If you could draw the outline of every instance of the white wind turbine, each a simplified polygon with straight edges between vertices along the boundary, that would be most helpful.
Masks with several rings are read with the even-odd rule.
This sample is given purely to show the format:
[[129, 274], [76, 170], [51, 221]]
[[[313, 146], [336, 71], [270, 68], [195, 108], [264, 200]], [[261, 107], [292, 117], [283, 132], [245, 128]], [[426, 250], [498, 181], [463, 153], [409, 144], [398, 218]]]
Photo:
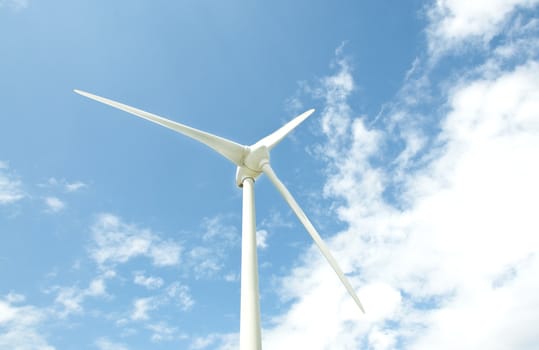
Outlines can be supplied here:
[[250, 146], [245, 146], [223, 138], [167, 119], [121, 103], [86, 92], [78, 90], [73, 90], [78, 94], [127, 112], [178, 132], [198, 141], [206, 145], [222, 155], [237, 166], [236, 182], [239, 187], [243, 188], [241, 279], [240, 330], [240, 350], [261, 350], [261, 333], [258, 279], [254, 193], [254, 180], [263, 173], [267, 175], [309, 233], [321, 252], [335, 272], [346, 289], [364, 314], [364, 309], [356, 293], [324, 242], [306, 215], [287, 189], [277, 176], [270, 165], [270, 151], [287, 135], [296, 127], [314, 112], [313, 108], [298, 116], [274, 132]]

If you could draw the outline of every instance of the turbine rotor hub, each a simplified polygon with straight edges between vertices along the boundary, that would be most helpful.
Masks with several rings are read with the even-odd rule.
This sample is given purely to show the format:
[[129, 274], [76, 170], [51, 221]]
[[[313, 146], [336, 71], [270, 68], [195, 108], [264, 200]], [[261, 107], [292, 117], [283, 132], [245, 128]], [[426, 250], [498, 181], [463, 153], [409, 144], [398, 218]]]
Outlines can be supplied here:
[[247, 153], [243, 160], [243, 164], [237, 167], [236, 178], [236, 182], [239, 187], [243, 187], [243, 181], [247, 178], [253, 178], [254, 180], [261, 175], [262, 171], [262, 167], [269, 162], [269, 152], [268, 148], [264, 145], [260, 145], [255, 147], [246, 147]]

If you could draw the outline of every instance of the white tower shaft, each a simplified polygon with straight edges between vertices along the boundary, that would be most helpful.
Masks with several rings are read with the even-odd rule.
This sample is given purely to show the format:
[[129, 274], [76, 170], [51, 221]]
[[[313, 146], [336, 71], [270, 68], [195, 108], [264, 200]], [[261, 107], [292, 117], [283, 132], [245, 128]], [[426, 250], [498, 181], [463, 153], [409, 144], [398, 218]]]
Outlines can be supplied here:
[[258, 279], [257, 246], [256, 245], [256, 224], [254, 194], [254, 178], [247, 177], [243, 181], [242, 238], [241, 265], [241, 289], [240, 324], [240, 350], [261, 350], [261, 330]]

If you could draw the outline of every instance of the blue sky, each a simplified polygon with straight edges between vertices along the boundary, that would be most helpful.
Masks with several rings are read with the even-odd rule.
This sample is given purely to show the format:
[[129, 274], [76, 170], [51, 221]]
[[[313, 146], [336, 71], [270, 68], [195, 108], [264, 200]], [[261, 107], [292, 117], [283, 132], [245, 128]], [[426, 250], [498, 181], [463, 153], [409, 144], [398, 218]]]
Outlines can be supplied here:
[[539, 131], [539, 0], [333, 2], [315, 1], [234, 2], [64, 1], [0, 0], [0, 349], [237, 349], [239, 318], [241, 191], [234, 184], [235, 167], [218, 155], [184, 136], [72, 93], [77, 87], [249, 145], [311, 107], [318, 111], [272, 152], [272, 166], [324, 236], [363, 301], [368, 314], [362, 316], [282, 199], [263, 176], [255, 183], [264, 349], [508, 349], [534, 349], [539, 341], [535, 326], [539, 321], [539, 224], [537, 220]]

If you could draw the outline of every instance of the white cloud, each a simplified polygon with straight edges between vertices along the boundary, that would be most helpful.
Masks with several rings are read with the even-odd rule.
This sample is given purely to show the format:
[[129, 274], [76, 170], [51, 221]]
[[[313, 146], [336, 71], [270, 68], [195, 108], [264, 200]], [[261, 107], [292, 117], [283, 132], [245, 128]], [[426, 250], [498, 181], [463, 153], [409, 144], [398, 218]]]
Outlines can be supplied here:
[[[418, 296], [450, 295], [443, 305], [424, 316], [430, 330], [418, 340], [418, 348], [437, 347], [451, 336], [463, 334], [475, 324], [481, 324], [481, 331], [462, 337], [459, 348], [476, 348], [479, 343], [482, 347], [495, 349], [502, 346], [490, 340], [489, 334], [504, 334], [505, 347], [517, 347], [521, 349], [538, 340], [525, 319], [530, 317], [526, 309], [536, 309], [539, 302], [530, 292], [537, 284], [529, 276], [538, 273], [537, 249], [538, 245], [536, 234], [538, 223], [533, 212], [534, 203], [539, 191], [535, 180], [539, 175], [539, 168], [531, 161], [539, 149], [538, 137], [539, 133], [539, 69], [537, 63], [531, 62], [492, 79], [481, 79], [458, 86], [450, 98], [451, 110], [444, 123], [441, 138], [445, 143], [439, 158], [419, 174], [409, 179], [408, 194], [413, 206], [406, 212], [407, 220], [396, 227], [408, 232], [409, 237], [392, 250], [392, 259], [403, 261], [397, 269], [385, 266], [383, 271]], [[492, 307], [509, 316], [502, 319], [491, 318]], [[408, 249], [413, 249], [423, 261], [409, 257]]]
[[257, 230], [256, 233], [256, 243], [257, 247], [263, 249], [267, 248], [267, 243], [268, 231], [261, 229], [263, 230]]
[[145, 320], [149, 320], [149, 311], [156, 309], [160, 305], [157, 299], [153, 297], [147, 297], [145, 298], [139, 298], [134, 300], [133, 305], [133, 310], [131, 314], [131, 319], [136, 321]]
[[106, 338], [103, 337], [98, 339], [95, 342], [95, 344], [99, 350], [128, 350], [128, 347], [124, 344], [116, 342], [114, 342]]
[[429, 46], [431, 53], [436, 53], [462, 44], [471, 40], [477, 40], [486, 43], [503, 30], [507, 22], [518, 8], [534, 8], [539, 2], [536, 0], [476, 0], [472, 1], [462, 0], [436, 0], [434, 4], [428, 10], [428, 16], [431, 23], [428, 28]]
[[199, 337], [195, 337], [191, 343], [189, 349], [196, 350], [206, 349], [211, 346], [214, 345], [212, 348], [216, 349], [225, 350], [231, 350], [239, 348], [239, 341], [238, 334], [232, 333], [227, 334], [217, 333], [213, 333], [208, 335]]
[[268, 246], [268, 237], [271, 231], [283, 227], [290, 228], [293, 226], [291, 222], [287, 221], [282, 217], [281, 213], [277, 211], [272, 211], [268, 217], [264, 218], [258, 226], [260, 227], [256, 232], [256, 244], [259, 249], [266, 249]]
[[97, 219], [92, 228], [93, 244], [90, 249], [90, 253], [93, 259], [101, 266], [124, 263], [133, 258], [140, 256], [145, 256], [151, 258], [155, 266], [173, 266], [179, 264], [181, 251], [181, 247], [177, 242], [163, 240], [160, 236], [147, 229], [143, 229], [136, 226], [124, 223], [119, 217], [109, 214], [101, 214]]
[[13, 174], [9, 173], [9, 167], [7, 163], [0, 161], [0, 205], [4, 205], [13, 203], [19, 201], [25, 197], [24, 193], [22, 189], [22, 185], [21, 181], [16, 178]]
[[202, 225], [204, 230], [202, 237], [204, 241], [209, 242], [214, 242], [215, 241], [220, 242], [224, 245], [232, 245], [238, 242], [239, 238], [238, 231], [235, 226], [227, 224], [226, 221], [227, 217], [222, 215], [218, 215], [211, 218], [204, 218]]
[[45, 197], [44, 200], [46, 207], [47, 205], [47, 210], [52, 213], [57, 213], [65, 209], [66, 206], [64, 202], [59, 199], [60, 198], [49, 196], [51, 197]]
[[208, 335], [210, 336], [200, 337], [196, 337], [192, 342], [189, 348], [195, 350], [204, 349], [213, 344], [216, 340], [214, 335]]
[[62, 306], [62, 311], [60, 312], [60, 316], [63, 317], [73, 313], [81, 313], [83, 310], [82, 303], [85, 297], [84, 292], [74, 287], [59, 287], [57, 295], [55, 299], [55, 303]]
[[199, 349], [204, 349], [211, 345], [215, 341], [212, 336], [208, 336], [206, 337], [198, 337], [194, 339], [191, 343], [190, 349], [198, 350]]
[[264, 218], [262, 221], [260, 225], [261, 227], [270, 229], [282, 227], [290, 228], [294, 225], [289, 221], [285, 219], [279, 211], [272, 211], [269, 216]]
[[190, 293], [189, 286], [183, 285], [178, 282], [172, 284], [167, 288], [167, 292], [168, 296], [172, 302], [177, 304], [184, 311], [190, 310], [195, 303]]
[[17, 11], [22, 10], [28, 7], [29, 5], [29, 0], [0, 0], [0, 8], [5, 7], [11, 8], [13, 10]]
[[[222, 253], [216, 250], [209, 247], [197, 246], [190, 250], [188, 254], [188, 260], [190, 264], [190, 270], [195, 273], [195, 278], [199, 278], [212, 276], [216, 273], [221, 270], [223, 266], [222, 259]], [[219, 253], [219, 255], [215, 253]]]
[[63, 308], [61, 309], [58, 314], [62, 318], [74, 313], [81, 313], [85, 310], [82, 305], [85, 300], [89, 297], [95, 298], [108, 296], [106, 289], [106, 280], [115, 277], [115, 271], [110, 270], [91, 280], [87, 288], [82, 289], [76, 286], [64, 287], [58, 287], [51, 288], [57, 292], [56, 294], [55, 303]]
[[83, 188], [87, 187], [87, 184], [84, 183], [80, 181], [75, 181], [77, 182], [69, 183], [65, 183], [65, 187], [66, 191], [71, 192], [75, 192]]
[[396, 346], [396, 339], [395, 332], [388, 330], [384, 330], [382, 331], [374, 327], [370, 333], [368, 338], [369, 348], [372, 348], [374, 350], [385, 350], [394, 349]]
[[15, 304], [20, 303], [25, 301], [25, 297], [24, 295], [11, 292], [10, 291], [4, 298], [8, 303]]
[[195, 278], [205, 278], [213, 276], [222, 269], [224, 265], [224, 261], [230, 253], [231, 249], [239, 245], [240, 239], [240, 235], [238, 229], [233, 225], [228, 224], [227, 221], [231, 217], [222, 215], [218, 215], [211, 218], [205, 218], [202, 223], [202, 228], [203, 232], [201, 236], [202, 242], [190, 249], [186, 256], [186, 260], [189, 270], [195, 272]]
[[[496, 69], [478, 69], [472, 77], [465, 76], [456, 83], [443, 82], [448, 91], [446, 112], [438, 126], [442, 131], [436, 135], [420, 134], [416, 137], [397, 134], [405, 144], [394, 159], [379, 161], [385, 145], [395, 134], [382, 123], [408, 131], [415, 122], [409, 118], [382, 120], [379, 129], [370, 128], [362, 118], [354, 119], [347, 103], [354, 86], [346, 61], [340, 60], [337, 74], [323, 80], [319, 93], [326, 101], [321, 127], [329, 138], [322, 149], [331, 170], [324, 191], [325, 195], [339, 199], [338, 215], [349, 227], [328, 241], [334, 255], [350, 278], [365, 306], [367, 315], [361, 316], [339, 281], [314, 247], [303, 256], [300, 264], [282, 281], [280, 293], [284, 300], [293, 302], [288, 310], [274, 318], [264, 333], [264, 348], [355, 349], [367, 345], [375, 349], [391, 349], [401, 347], [419, 349], [478, 349], [534, 349], [539, 340], [535, 327], [539, 320], [539, 298], [535, 295], [539, 287], [539, 253], [538, 222], [535, 203], [539, 195], [539, 165], [535, 160], [539, 151], [539, 63], [532, 59], [509, 70], [501, 62]], [[397, 177], [393, 172], [396, 168], [402, 171]], [[492, 334], [503, 334], [503, 341]]]
[[224, 280], [227, 282], [235, 282], [240, 280], [239, 275], [236, 273], [232, 272], [230, 273], [229, 273], [224, 276]]
[[49, 344], [44, 334], [43, 326], [49, 316], [45, 310], [29, 305], [12, 305], [15, 303], [20, 303], [24, 301], [24, 296], [10, 293], [7, 297], [0, 299], [0, 349], [27, 350], [33, 349], [46, 350], [54, 350], [55, 348]]
[[131, 320], [136, 321], [145, 321], [150, 320], [149, 312], [166, 305], [173, 305], [178, 307], [183, 311], [187, 311], [191, 309], [195, 302], [190, 293], [189, 287], [178, 282], [176, 282], [169, 285], [162, 293], [152, 296], [140, 298], [136, 298], [133, 302], [133, 307], [130, 316]]
[[156, 266], [171, 266], [178, 265], [180, 260], [181, 246], [173, 241], [161, 241], [163, 242], [156, 243], [152, 245], [149, 251], [149, 254], [153, 260]]
[[134, 278], [134, 283], [145, 287], [148, 289], [156, 289], [160, 288], [163, 284], [164, 282], [162, 278], [158, 277], [149, 276], [145, 276], [142, 272], [136, 272]]
[[337, 74], [327, 77], [322, 80], [322, 87], [315, 92], [324, 100], [324, 108], [322, 112], [321, 125], [322, 131], [326, 134], [331, 134], [327, 144], [324, 148], [323, 154], [329, 157], [335, 157], [339, 155], [331, 153], [348, 141], [348, 130], [350, 126], [352, 110], [346, 102], [347, 97], [355, 90], [355, 84], [351, 74], [350, 67], [346, 59], [341, 57], [340, 53], [342, 46], [338, 50], [336, 64], [338, 68]]
[[79, 190], [87, 187], [88, 185], [82, 181], [78, 181], [70, 182], [68, 180], [61, 178], [63, 179], [58, 179], [54, 177], [50, 177], [45, 184], [38, 184], [39, 187], [59, 188], [66, 192], [70, 192], [70, 193], [79, 191]]
[[91, 281], [89, 286], [86, 292], [87, 295], [92, 296], [102, 296], [106, 294], [106, 288], [105, 283], [103, 279], [95, 279]]
[[146, 328], [152, 332], [151, 341], [156, 342], [171, 341], [177, 339], [186, 339], [188, 336], [185, 334], [179, 332], [178, 328], [170, 326], [163, 322], [159, 322], [161, 323], [149, 324]]

